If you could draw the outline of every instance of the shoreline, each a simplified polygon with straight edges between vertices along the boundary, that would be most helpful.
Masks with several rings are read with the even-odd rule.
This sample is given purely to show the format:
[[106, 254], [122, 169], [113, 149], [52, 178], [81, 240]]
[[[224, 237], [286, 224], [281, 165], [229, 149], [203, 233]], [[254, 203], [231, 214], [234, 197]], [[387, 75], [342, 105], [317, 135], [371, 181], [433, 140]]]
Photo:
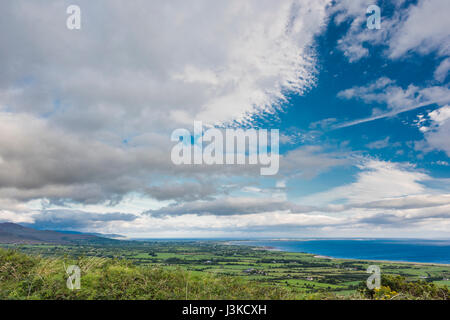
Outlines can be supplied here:
[[[251, 248], [254, 250], [261, 250], [281, 252], [303, 254], [308, 254], [313, 255], [314, 258], [321, 259], [337, 260], [354, 261], [360, 261], [371, 262], [376, 263], [376, 262], [380, 263], [403, 264], [424, 265], [433, 266], [437, 266], [450, 267], [450, 263], [425, 262], [402, 261], [400, 260], [377, 260], [371, 259], [349, 258], [341, 258], [324, 255], [309, 252], [305, 252], [289, 251], [278, 248], [271, 246], [262, 246], [241, 244], [233, 243], [234, 242], [246, 242], [250, 240], [233, 240], [229, 241], [223, 242], [224, 245], [236, 246], [243, 245]], [[286, 241], [285, 239], [280, 241]], [[279, 241], [277, 240], [271, 240], [274, 241]]]

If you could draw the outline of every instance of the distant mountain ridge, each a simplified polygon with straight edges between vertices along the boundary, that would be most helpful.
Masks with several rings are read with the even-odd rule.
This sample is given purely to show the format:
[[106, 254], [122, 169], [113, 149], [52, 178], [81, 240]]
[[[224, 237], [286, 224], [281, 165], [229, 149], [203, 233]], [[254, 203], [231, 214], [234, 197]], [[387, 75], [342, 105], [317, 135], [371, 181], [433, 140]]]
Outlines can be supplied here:
[[113, 239], [120, 240], [125, 240], [129, 239], [125, 236], [119, 234], [107, 233], [86, 233], [77, 231], [61, 230], [52, 230], [58, 232], [65, 234], [73, 234], [92, 235], [97, 236], [103, 238]]
[[38, 230], [13, 223], [0, 223], [0, 243], [9, 244], [38, 244], [42, 243], [63, 244], [67, 244], [75, 242], [96, 241], [108, 240], [115, 241], [91, 234], [75, 233], [65, 233], [47, 230]]

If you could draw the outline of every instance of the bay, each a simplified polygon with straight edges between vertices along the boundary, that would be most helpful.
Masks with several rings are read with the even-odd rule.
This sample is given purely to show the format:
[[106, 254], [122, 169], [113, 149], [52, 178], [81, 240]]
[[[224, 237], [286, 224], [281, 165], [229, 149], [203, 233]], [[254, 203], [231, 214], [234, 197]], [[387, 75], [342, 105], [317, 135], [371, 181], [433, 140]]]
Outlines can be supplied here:
[[336, 258], [351, 259], [376, 260], [433, 263], [450, 264], [450, 240], [397, 239], [303, 239], [301, 240], [262, 240], [232, 241], [231, 243], [251, 246], [262, 247], [268, 249], [292, 252], [302, 252], [331, 257]]

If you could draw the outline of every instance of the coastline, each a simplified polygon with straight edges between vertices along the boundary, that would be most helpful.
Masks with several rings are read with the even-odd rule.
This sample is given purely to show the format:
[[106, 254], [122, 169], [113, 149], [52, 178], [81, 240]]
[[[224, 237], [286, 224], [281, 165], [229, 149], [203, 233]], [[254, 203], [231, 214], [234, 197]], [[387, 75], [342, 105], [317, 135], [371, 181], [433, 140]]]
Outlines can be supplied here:
[[[397, 260], [385, 260], [387, 259], [379, 260], [375, 259], [353, 258], [342, 258], [319, 254], [311, 252], [290, 251], [275, 247], [271, 246], [263, 245], [260, 246], [252, 244], [253, 245], [245, 244], [245, 242], [254, 242], [254, 240], [234, 240], [230, 241], [223, 242], [224, 245], [237, 246], [242, 245], [250, 247], [254, 250], [261, 250], [282, 252], [304, 254], [309, 254], [318, 259], [340, 260], [347, 261], [360, 261], [376, 263], [402, 264], [430, 266], [437, 266], [450, 267], [450, 263], [426, 262], [420, 262]], [[309, 241], [304, 239], [300, 240], [276, 239], [272, 239], [268, 241]], [[242, 244], [235, 243], [237, 242], [242, 242]], [[319, 240], [317, 239], [310, 239], [313, 240]]]

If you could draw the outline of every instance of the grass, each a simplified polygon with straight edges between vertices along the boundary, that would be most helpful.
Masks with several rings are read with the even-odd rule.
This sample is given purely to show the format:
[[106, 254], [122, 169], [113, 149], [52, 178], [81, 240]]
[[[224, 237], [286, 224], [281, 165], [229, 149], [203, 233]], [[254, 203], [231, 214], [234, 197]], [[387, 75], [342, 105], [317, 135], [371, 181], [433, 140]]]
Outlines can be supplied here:
[[[0, 299], [113, 299], [149, 299], [154, 300], [191, 299], [195, 300], [208, 299], [290, 299], [294, 298], [291, 292], [283, 288], [275, 287], [266, 287], [234, 277], [215, 276], [207, 273], [199, 273], [189, 272], [178, 268], [144, 267], [136, 266], [125, 260], [110, 259], [90, 257], [83, 257], [76, 260], [59, 258], [52, 258], [32, 257], [16, 251], [0, 249]], [[79, 266], [81, 270], [81, 290], [71, 290], [66, 287], [67, 276], [65, 272], [65, 267], [72, 264]]]
[[[187, 282], [187, 298], [192, 299], [304, 299], [310, 298], [331, 299], [353, 299], [364, 298], [358, 291], [369, 275], [365, 272], [370, 264], [379, 265], [383, 275], [398, 275], [404, 277], [406, 281], [423, 281], [445, 287], [449, 285], [450, 271], [450, 265], [441, 265], [383, 262], [319, 258], [311, 254], [260, 250], [244, 246], [232, 246], [217, 242], [120, 242], [120, 245], [44, 246], [40, 245], [4, 246], [27, 254], [17, 260], [37, 259], [38, 265], [55, 264], [49, 275], [45, 277], [44, 287], [52, 281], [59, 281], [59, 287], [51, 287], [59, 294], [44, 296], [52, 299], [65, 298], [95, 299], [108, 297], [122, 299], [185, 299]], [[99, 265], [82, 271], [82, 289], [77, 293], [66, 294], [64, 265], [86, 263], [90, 259]], [[15, 287], [15, 279], [10, 279], [8, 285], [1, 283], [2, 298], [41, 298], [38, 278], [28, 275], [26, 279], [35, 295], [22, 292], [16, 296], [7, 286]], [[161, 277], [158, 283], [166, 277], [171, 284], [166, 293], [154, 287], [149, 287], [149, 279], [153, 279], [158, 273]], [[125, 287], [119, 285], [121, 272], [127, 281]], [[100, 282], [109, 280], [117, 284], [109, 288]], [[37, 267], [33, 265], [34, 274], [39, 274]], [[253, 269], [259, 272], [244, 272], [249, 269]], [[108, 274], [117, 276], [111, 279], [107, 278]], [[132, 285], [135, 276], [136, 287]], [[145, 292], [155, 292], [154, 296]], [[145, 285], [140, 283], [146, 279]], [[4, 261], [0, 266], [5, 267]]]

